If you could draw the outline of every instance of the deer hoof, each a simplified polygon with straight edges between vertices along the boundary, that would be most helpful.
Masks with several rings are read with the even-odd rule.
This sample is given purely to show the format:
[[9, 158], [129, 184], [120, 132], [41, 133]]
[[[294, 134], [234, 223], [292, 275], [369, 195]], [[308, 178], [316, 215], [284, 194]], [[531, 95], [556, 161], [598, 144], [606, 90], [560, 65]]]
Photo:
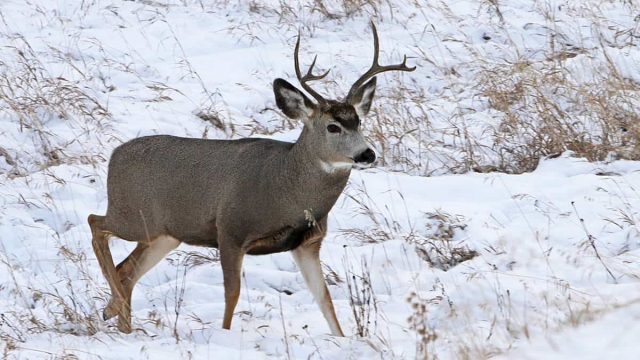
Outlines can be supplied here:
[[114, 317], [117, 313], [112, 311], [110, 308], [106, 308], [103, 310], [102, 317], [104, 321], [106, 321]]
[[121, 301], [115, 301], [113, 297], [103, 311], [103, 320], [106, 321], [112, 318], [117, 315], [118, 315], [119, 311], [120, 311]]
[[117, 327], [120, 332], [128, 334], [132, 332], [131, 319], [131, 315], [127, 316], [126, 314], [119, 314], [118, 319]]
[[131, 323], [126, 321], [119, 321], [117, 327], [120, 332], [127, 334], [131, 333], [132, 331]]

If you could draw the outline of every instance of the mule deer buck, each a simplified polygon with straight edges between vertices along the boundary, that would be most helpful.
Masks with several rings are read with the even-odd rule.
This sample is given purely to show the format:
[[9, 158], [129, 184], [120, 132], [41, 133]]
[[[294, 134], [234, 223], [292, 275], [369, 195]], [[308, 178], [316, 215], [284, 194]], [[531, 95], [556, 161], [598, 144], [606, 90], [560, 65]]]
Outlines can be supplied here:
[[[98, 262], [111, 290], [111, 299], [102, 313], [105, 320], [118, 315], [118, 330], [131, 333], [131, 296], [134, 285], [144, 274], [181, 243], [218, 248], [222, 267], [225, 298], [223, 329], [229, 329], [240, 292], [242, 260], [245, 254], [257, 255], [291, 251], [304, 279], [327, 322], [333, 336], [343, 336], [323, 275], [319, 255], [320, 247], [327, 229], [327, 215], [346, 185], [353, 163], [372, 163], [376, 157], [359, 130], [360, 120], [370, 109], [375, 90], [377, 74], [391, 70], [412, 71], [416, 68], [406, 66], [406, 56], [401, 64], [385, 66], [378, 65], [379, 43], [375, 25], [371, 23], [374, 39], [374, 58], [370, 69], [356, 81], [343, 101], [326, 100], [307, 84], [311, 81], [322, 79], [329, 73], [314, 76], [315, 57], [304, 77], [301, 72], [298, 58], [300, 39], [298, 35], [294, 53], [295, 72], [302, 88], [317, 101], [313, 103], [305, 94], [283, 79], [276, 79], [273, 84], [277, 106], [287, 117], [304, 121], [302, 133], [295, 143], [253, 138], [234, 140], [210, 140], [159, 135], [136, 138], [114, 149], [108, 168], [108, 208], [105, 216], [89, 215], [88, 221], [92, 231], [92, 243]], [[138, 244], [129, 256], [115, 267], [107, 239], [112, 235]]]

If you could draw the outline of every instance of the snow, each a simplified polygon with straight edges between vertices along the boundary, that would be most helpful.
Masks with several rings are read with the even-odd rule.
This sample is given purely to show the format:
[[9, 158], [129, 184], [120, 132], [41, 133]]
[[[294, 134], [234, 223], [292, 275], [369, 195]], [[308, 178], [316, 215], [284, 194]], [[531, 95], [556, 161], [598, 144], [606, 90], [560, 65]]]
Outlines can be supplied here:
[[[35, 68], [34, 82], [15, 87], [11, 98], [25, 100], [31, 86], [49, 81], [82, 91], [58, 94], [41, 93], [43, 98], [60, 100], [60, 106], [40, 103], [28, 117], [21, 118], [0, 99], [0, 351], [8, 359], [73, 357], [90, 359], [189, 358], [269, 359], [464, 358], [638, 358], [640, 249], [640, 162], [625, 160], [590, 162], [569, 152], [541, 160], [535, 171], [518, 175], [448, 171], [448, 163], [463, 156], [459, 139], [451, 135], [459, 120], [481, 141], [490, 141], [486, 127], [498, 124], [496, 112], [478, 92], [479, 59], [494, 64], [545, 59], [550, 32], [564, 50], [578, 45], [584, 52], [566, 62], [585, 83], [612, 60], [627, 79], [638, 79], [638, 48], [620, 45], [637, 34], [637, 5], [620, 1], [501, 1], [499, 17], [489, 1], [431, 2], [427, 5], [382, 1], [376, 11], [366, 2], [352, 15], [328, 19], [313, 2], [287, 7], [278, 1], [85, 1], [7, 0], [0, 5], [0, 75], [16, 84]], [[318, 84], [321, 93], [342, 98], [355, 78], [369, 65], [372, 42], [367, 20], [375, 13], [384, 64], [399, 61], [406, 52], [416, 72], [379, 76], [375, 114], [364, 127], [374, 139], [373, 125], [394, 103], [394, 87], [404, 83], [424, 95], [430, 126], [398, 118], [433, 138], [433, 147], [422, 148], [409, 132], [405, 145], [376, 149], [383, 158], [376, 167], [353, 170], [347, 189], [332, 211], [321, 255], [338, 318], [347, 337], [333, 337], [289, 253], [245, 258], [241, 296], [230, 332], [221, 328], [224, 301], [221, 268], [211, 250], [182, 245], [140, 280], [133, 293], [133, 334], [118, 334], [113, 321], [102, 321], [101, 314], [110, 294], [91, 247], [88, 213], [103, 214], [106, 208], [106, 170], [111, 150], [126, 140], [153, 133], [212, 138], [268, 137], [294, 141], [302, 125], [284, 118], [275, 109], [271, 83], [278, 76], [293, 82], [292, 52], [299, 28], [302, 34], [302, 60], [306, 65], [316, 53], [320, 70], [330, 69], [329, 81]], [[353, 278], [360, 287], [369, 278], [373, 302], [353, 305], [371, 314], [367, 337], [358, 336], [347, 280]], [[424, 259], [433, 255], [432, 243], [443, 244], [473, 250], [478, 255], [444, 271]], [[117, 262], [132, 250], [133, 244], [114, 239], [111, 247]], [[195, 116], [200, 111], [221, 117], [224, 129]], [[326, 1], [327, 11], [341, 15], [349, 2]], [[422, 344], [415, 323], [438, 336]], [[396, 160], [391, 153], [408, 156], [407, 164]], [[492, 165], [496, 154], [486, 153], [482, 158]], [[403, 114], [415, 114], [419, 109], [411, 104]]]

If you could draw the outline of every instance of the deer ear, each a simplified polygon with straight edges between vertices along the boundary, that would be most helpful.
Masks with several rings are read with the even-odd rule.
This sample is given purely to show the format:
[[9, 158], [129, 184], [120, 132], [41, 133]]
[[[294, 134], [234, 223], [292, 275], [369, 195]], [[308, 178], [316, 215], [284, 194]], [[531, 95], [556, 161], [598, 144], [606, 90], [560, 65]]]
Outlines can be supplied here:
[[292, 119], [307, 118], [311, 116], [316, 107], [312, 101], [303, 93], [284, 79], [278, 78], [273, 82], [273, 87], [275, 95], [276, 103], [279, 109], [283, 111], [285, 115]]
[[350, 103], [355, 109], [359, 117], [363, 117], [369, 112], [375, 92], [376, 82], [376, 77], [373, 77], [370, 81], [360, 87], [356, 92], [353, 97], [350, 101]]

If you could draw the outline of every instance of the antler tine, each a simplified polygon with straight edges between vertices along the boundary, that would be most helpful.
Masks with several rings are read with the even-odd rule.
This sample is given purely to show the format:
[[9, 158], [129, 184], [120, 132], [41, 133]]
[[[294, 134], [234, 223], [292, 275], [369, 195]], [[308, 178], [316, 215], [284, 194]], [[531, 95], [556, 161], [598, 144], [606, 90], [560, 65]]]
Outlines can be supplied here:
[[363, 74], [352, 86], [347, 96], [347, 101], [351, 100], [357, 91], [367, 80], [380, 73], [393, 70], [410, 72], [415, 70], [417, 67], [409, 67], [406, 65], [407, 57], [405, 54], [402, 63], [394, 65], [388, 65], [382, 66], [378, 64], [379, 54], [379, 40], [377, 30], [372, 20], [370, 24], [372, 29], [374, 40], [374, 54], [372, 64], [368, 71]]
[[300, 69], [299, 60], [300, 34], [299, 32], [294, 52], [294, 62], [296, 75], [302, 87], [306, 91], [311, 95], [321, 104], [326, 103], [326, 100], [319, 94], [310, 87], [307, 83], [309, 81], [319, 80], [327, 76], [329, 72], [329, 69], [324, 73], [320, 75], [313, 75], [312, 71], [316, 63], [317, 55], [314, 58], [306, 74], [303, 77]]

